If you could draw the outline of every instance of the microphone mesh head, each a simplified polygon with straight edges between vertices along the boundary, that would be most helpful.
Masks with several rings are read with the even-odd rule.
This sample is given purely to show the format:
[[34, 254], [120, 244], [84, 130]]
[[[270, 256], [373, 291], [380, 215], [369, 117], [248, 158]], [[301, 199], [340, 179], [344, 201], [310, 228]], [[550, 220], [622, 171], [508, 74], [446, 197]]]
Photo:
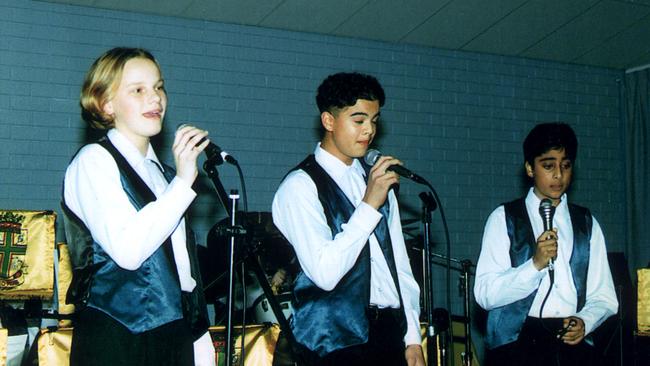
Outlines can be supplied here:
[[550, 199], [546, 198], [545, 198], [540, 201], [540, 207], [548, 208], [552, 207], [552, 201]]
[[544, 221], [545, 225], [548, 225], [550, 229], [555, 211], [555, 206], [553, 206], [552, 202], [550, 199], [546, 198], [540, 201], [539, 212]]
[[366, 153], [364, 157], [364, 161], [367, 165], [372, 166], [376, 163], [377, 159], [382, 156], [381, 152], [375, 149], [369, 149]]

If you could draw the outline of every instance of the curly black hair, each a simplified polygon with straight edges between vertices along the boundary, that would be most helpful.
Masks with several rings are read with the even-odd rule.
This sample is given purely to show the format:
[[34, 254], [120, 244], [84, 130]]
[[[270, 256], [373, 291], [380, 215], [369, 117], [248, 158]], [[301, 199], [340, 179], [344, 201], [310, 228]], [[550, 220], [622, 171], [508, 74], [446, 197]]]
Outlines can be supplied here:
[[358, 99], [377, 101], [379, 102], [380, 107], [384, 105], [385, 99], [384, 91], [377, 79], [372, 76], [355, 72], [348, 73], [342, 72], [335, 74], [329, 75], [321, 84], [317, 89], [316, 102], [321, 113], [326, 111], [333, 112], [337, 109], [341, 109], [346, 107], [355, 105]]
[[564, 148], [567, 156], [571, 161], [575, 161], [577, 154], [578, 142], [574, 131], [568, 124], [561, 122], [553, 122], [549, 123], [544, 123], [536, 125], [528, 134], [523, 143], [523, 151], [525, 161], [534, 166], [534, 159], [539, 156], [551, 150]]

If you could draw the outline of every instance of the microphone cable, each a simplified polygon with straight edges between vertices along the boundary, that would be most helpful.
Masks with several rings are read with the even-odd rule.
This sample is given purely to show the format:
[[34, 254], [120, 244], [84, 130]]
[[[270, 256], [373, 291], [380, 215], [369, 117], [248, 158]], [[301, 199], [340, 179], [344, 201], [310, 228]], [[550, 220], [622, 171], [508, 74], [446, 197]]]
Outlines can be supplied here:
[[[539, 315], [539, 321], [543, 329], [550, 334], [554, 334], [556, 332], [553, 330], [548, 328], [544, 322], [542, 315], [543, 314], [543, 310], [545, 306], [554, 285], [554, 269], [549, 269], [549, 286], [542, 302], [540, 306]], [[559, 366], [561, 365], [559, 356], [559, 352], [555, 352], [555, 365]]]

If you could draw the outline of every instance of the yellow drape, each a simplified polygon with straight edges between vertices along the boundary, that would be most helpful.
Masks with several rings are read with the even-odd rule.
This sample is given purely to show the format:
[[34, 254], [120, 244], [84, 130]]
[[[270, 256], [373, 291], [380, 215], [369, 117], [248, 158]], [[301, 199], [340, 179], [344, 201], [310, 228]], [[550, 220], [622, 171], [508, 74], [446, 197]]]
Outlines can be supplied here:
[[[266, 324], [260, 325], [252, 325], [246, 327], [245, 342], [245, 360], [244, 365], [265, 366], [272, 366], [274, 351], [276, 347], [280, 332], [279, 324]], [[225, 327], [211, 327], [210, 330], [217, 354], [217, 366], [225, 365]], [[235, 327], [233, 331], [236, 337], [234, 344], [235, 348], [234, 356], [235, 360], [239, 360], [241, 353], [241, 327]]]
[[55, 226], [56, 214], [52, 211], [0, 210], [0, 299], [24, 300], [37, 298], [44, 299], [51, 299], [53, 295], [54, 273], [53, 253], [55, 238]]
[[638, 286], [637, 318], [637, 326], [639, 334], [650, 336], [650, 269], [646, 268], [637, 270]]

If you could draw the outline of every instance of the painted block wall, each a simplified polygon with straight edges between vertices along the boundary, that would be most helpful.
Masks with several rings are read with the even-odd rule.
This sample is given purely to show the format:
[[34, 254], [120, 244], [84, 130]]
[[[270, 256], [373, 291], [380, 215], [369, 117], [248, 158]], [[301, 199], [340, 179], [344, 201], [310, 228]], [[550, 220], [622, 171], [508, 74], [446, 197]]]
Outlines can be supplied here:
[[[625, 213], [623, 128], [619, 108], [619, 81], [622, 71], [560, 63], [343, 38], [184, 19], [19, 0], [0, 0], [0, 206], [12, 209], [51, 209], [60, 213], [60, 191], [66, 165], [75, 152], [91, 135], [79, 115], [78, 96], [84, 73], [96, 57], [113, 46], [135, 46], [150, 49], [161, 64], [169, 96], [169, 106], [163, 134], [156, 140], [160, 159], [172, 163], [170, 150], [174, 128], [181, 123], [191, 123], [209, 130], [211, 139], [238, 159], [244, 175], [249, 211], [269, 211], [273, 194], [285, 173], [313, 150], [318, 139], [318, 114], [314, 99], [316, 89], [323, 78], [334, 72], [355, 70], [375, 75], [385, 87], [387, 98], [375, 147], [404, 161], [405, 165], [429, 181], [440, 197], [448, 223], [452, 258], [477, 260], [485, 217], [499, 204], [527, 193], [528, 184], [523, 175], [521, 141], [534, 124], [545, 121], [566, 121], [576, 129], [580, 145], [570, 200], [590, 208], [604, 229], [610, 252], [623, 249]], [[199, 241], [205, 245], [207, 232], [219, 219], [213, 185], [203, 173], [195, 187], [200, 194], [190, 212]], [[402, 180], [400, 195], [402, 219], [412, 219], [420, 217], [421, 206], [418, 196], [426, 187]], [[445, 238], [438, 209], [433, 215], [433, 252], [446, 254]], [[220, 166], [220, 180], [227, 191], [241, 188], [235, 167]], [[445, 307], [443, 267], [434, 273], [437, 288], [433, 298], [436, 306]], [[457, 272], [451, 271], [452, 313], [462, 313], [461, 301], [457, 289]], [[63, 242], [62, 218], [59, 214], [57, 238]], [[421, 231], [417, 223], [406, 226], [410, 235]]]

